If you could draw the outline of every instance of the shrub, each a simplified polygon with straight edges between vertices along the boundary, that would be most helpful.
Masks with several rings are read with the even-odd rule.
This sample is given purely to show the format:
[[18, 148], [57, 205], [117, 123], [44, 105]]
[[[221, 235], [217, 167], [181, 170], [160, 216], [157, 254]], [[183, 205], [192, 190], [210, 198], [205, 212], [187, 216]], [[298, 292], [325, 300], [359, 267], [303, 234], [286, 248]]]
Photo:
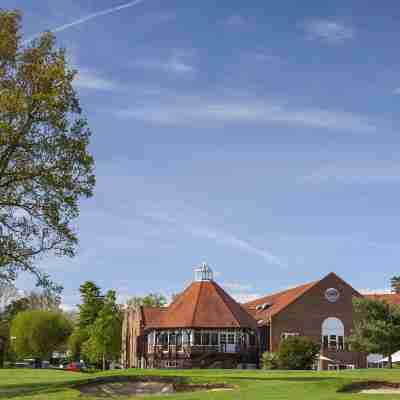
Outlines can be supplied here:
[[308, 370], [312, 368], [320, 349], [320, 346], [307, 337], [295, 336], [284, 339], [281, 343], [278, 355], [280, 368], [294, 370]]
[[278, 369], [279, 367], [279, 359], [277, 354], [269, 352], [264, 352], [261, 357], [261, 364], [263, 369], [267, 370]]

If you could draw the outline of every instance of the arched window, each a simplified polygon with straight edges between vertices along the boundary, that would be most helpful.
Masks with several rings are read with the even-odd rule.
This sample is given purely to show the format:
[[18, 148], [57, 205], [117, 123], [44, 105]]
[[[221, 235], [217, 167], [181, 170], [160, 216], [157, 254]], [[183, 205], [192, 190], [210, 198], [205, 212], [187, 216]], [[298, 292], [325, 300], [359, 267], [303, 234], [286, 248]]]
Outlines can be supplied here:
[[322, 326], [322, 342], [324, 349], [328, 349], [343, 350], [344, 348], [344, 326], [341, 320], [337, 318], [330, 317], [324, 320]]

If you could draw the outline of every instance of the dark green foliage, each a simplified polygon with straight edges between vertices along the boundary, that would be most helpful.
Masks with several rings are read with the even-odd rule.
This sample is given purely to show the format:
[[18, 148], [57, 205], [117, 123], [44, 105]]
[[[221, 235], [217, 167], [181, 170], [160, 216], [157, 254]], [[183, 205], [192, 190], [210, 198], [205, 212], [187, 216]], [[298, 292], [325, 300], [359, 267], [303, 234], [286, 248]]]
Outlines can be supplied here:
[[283, 369], [294, 370], [310, 370], [315, 362], [317, 356], [320, 350], [320, 346], [307, 337], [297, 336], [291, 336], [281, 341], [278, 354], [279, 363], [279, 367]]
[[390, 304], [383, 301], [364, 298], [354, 298], [353, 302], [354, 312], [354, 328], [351, 336], [348, 341], [353, 350], [383, 354], [389, 357], [389, 366], [392, 366], [390, 355], [400, 349], [400, 307], [396, 305]]
[[122, 312], [116, 302], [116, 295], [114, 291], [108, 291], [104, 297], [101, 293], [101, 289], [93, 282], [88, 281], [80, 286], [80, 290], [82, 302], [79, 306], [79, 321], [74, 330], [69, 340], [69, 349], [74, 359], [78, 359], [82, 358], [91, 363], [99, 366], [102, 365], [104, 370], [106, 360], [114, 360], [119, 359], [120, 355], [122, 338]]
[[21, 14], [0, 9], [0, 280], [14, 281], [19, 271], [31, 272], [36, 278], [38, 285], [57, 290], [61, 288], [51, 283], [48, 276], [37, 267], [37, 260], [43, 252], [63, 256], [74, 256], [78, 237], [72, 228], [72, 221], [79, 216], [79, 199], [92, 196], [95, 181], [93, 170], [94, 162], [88, 151], [90, 132], [82, 116], [78, 97], [72, 84], [76, 72], [68, 67], [64, 50], [55, 48], [55, 38], [48, 32], [27, 46], [21, 46]]
[[72, 331], [72, 322], [61, 313], [56, 311], [31, 310], [19, 313], [11, 323], [11, 336], [13, 339], [13, 346], [17, 355], [19, 358], [32, 357], [43, 359], [49, 359], [52, 353], [60, 346], [65, 344]]
[[122, 336], [122, 313], [116, 302], [116, 296], [114, 291], [108, 291], [104, 298], [102, 307], [96, 319], [89, 329], [89, 338], [82, 346], [82, 350], [83, 356], [93, 364], [102, 364], [103, 371], [106, 366], [105, 364], [106, 360], [114, 360], [119, 359], [121, 351]]
[[101, 295], [101, 289], [94, 283], [90, 281], [86, 281], [85, 283], [80, 286], [80, 291], [82, 302], [78, 307], [79, 309], [79, 326], [83, 331], [92, 325], [96, 319], [102, 307], [103, 303], [103, 298]]

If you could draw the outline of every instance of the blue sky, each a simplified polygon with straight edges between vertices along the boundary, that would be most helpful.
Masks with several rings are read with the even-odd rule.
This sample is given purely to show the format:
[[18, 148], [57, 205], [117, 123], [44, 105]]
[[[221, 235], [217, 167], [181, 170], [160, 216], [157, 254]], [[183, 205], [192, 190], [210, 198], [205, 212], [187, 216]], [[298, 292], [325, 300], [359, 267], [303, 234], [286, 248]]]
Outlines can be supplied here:
[[[122, 299], [156, 290], [168, 294], [180, 291], [192, 279], [194, 266], [205, 260], [217, 271], [217, 280], [240, 300], [319, 278], [333, 270], [360, 290], [384, 290], [391, 276], [399, 272], [400, 247], [399, 236], [400, 158], [399, 154], [400, 56], [398, 50], [400, 8], [395, 1], [386, 1], [384, 6], [361, 1], [309, 2], [282, 1], [269, 4], [264, 1], [220, 1], [146, 0], [118, 10], [110, 10], [128, 3], [114, 0], [84, 0], [56, 1], [2, 0], [3, 8], [20, 8], [24, 13], [24, 41], [44, 30], [56, 29], [58, 43], [68, 49], [69, 60], [80, 72], [75, 84], [93, 133], [91, 148], [96, 160], [97, 185], [94, 198], [83, 202], [77, 226], [80, 239], [78, 255], [74, 260], [46, 257], [40, 264], [65, 286], [64, 300], [67, 305], [77, 304], [77, 289], [83, 280], [93, 279], [105, 289], [115, 288]], [[29, 287], [25, 276], [19, 285]]]

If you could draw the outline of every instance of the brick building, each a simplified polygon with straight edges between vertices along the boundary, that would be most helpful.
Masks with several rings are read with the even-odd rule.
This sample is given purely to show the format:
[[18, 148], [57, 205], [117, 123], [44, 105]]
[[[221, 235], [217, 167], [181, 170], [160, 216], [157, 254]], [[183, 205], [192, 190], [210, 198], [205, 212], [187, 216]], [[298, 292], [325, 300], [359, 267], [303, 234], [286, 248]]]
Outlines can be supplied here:
[[346, 341], [353, 327], [353, 315], [352, 298], [362, 295], [334, 273], [330, 273], [323, 279], [263, 297], [243, 305], [255, 319], [258, 325], [262, 352], [267, 351], [273, 352], [277, 351], [280, 341], [287, 336], [299, 335], [309, 337], [321, 345], [321, 363], [320, 368], [325, 369], [336, 366], [362, 368], [366, 367], [366, 354], [357, 352], [349, 351]]
[[205, 368], [209, 367], [232, 368], [239, 366], [256, 368], [259, 358], [258, 331], [257, 323], [247, 311], [221, 288], [213, 279], [212, 270], [204, 263], [201, 268], [196, 271], [196, 279], [185, 291], [178, 295], [170, 305], [162, 308], [144, 307], [126, 310], [123, 326], [123, 341], [122, 362], [125, 367], [173, 368]]
[[[231, 297], [213, 280], [212, 271], [204, 264], [197, 272], [196, 280], [167, 307], [160, 308], [144, 307], [126, 310], [123, 331], [123, 364], [127, 367], [177, 368], [206, 367], [256, 367], [261, 353], [267, 351], [276, 352], [282, 339], [289, 336], [298, 335], [309, 337], [321, 346], [319, 369], [341, 368], [365, 368], [367, 364], [367, 354], [349, 350], [347, 340], [353, 328], [353, 298], [362, 295], [334, 273], [329, 274], [320, 280], [269, 295], [241, 305]], [[400, 304], [400, 295], [390, 294], [376, 294], [369, 297]]]

